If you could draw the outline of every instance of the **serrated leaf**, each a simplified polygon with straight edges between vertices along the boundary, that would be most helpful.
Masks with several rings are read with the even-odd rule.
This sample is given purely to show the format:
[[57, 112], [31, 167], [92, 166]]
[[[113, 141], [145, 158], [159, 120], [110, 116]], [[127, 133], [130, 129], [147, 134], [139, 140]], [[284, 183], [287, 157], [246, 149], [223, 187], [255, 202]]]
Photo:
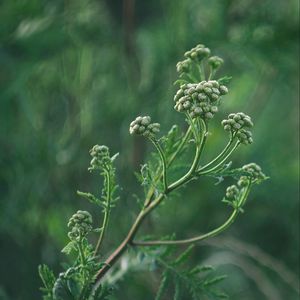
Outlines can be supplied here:
[[155, 300], [162, 300], [165, 293], [168, 287], [170, 279], [170, 275], [168, 271], [169, 270], [167, 270], [163, 272], [161, 281], [156, 295]]
[[219, 83], [219, 84], [224, 85], [229, 84], [232, 78], [231, 76], [225, 76], [217, 80]]
[[70, 241], [61, 251], [61, 252], [67, 254], [68, 256], [71, 252], [71, 251], [76, 249], [76, 242], [74, 241]]
[[187, 260], [190, 256], [191, 252], [194, 248], [194, 245], [190, 245], [182, 254], [180, 254], [172, 264], [173, 266], [177, 266], [181, 264]]
[[77, 191], [77, 193], [78, 195], [83, 197], [89, 201], [90, 202], [99, 206], [102, 206], [103, 204], [100, 199], [99, 199], [95, 196], [93, 194], [79, 191]]
[[45, 287], [46, 292], [47, 291], [51, 291], [54, 285], [55, 281], [55, 277], [53, 272], [47, 265], [43, 264], [44, 265], [39, 265], [38, 269], [39, 275]]
[[207, 286], [214, 285], [222, 281], [226, 278], [228, 277], [225, 275], [221, 275], [223, 276], [218, 276], [213, 278], [209, 280], [207, 280], [204, 282], [204, 286]]
[[54, 300], [75, 300], [75, 299], [71, 293], [66, 283], [66, 280], [62, 279], [63, 278], [58, 278], [55, 282], [54, 286], [53, 287], [53, 294]]

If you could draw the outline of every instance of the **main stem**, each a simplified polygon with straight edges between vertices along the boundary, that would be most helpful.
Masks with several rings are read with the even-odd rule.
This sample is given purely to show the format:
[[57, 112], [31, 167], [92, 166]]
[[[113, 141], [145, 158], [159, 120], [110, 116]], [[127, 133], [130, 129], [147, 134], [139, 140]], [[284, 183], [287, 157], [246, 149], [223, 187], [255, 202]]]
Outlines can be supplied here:
[[107, 188], [107, 192], [106, 199], [107, 197], [106, 205], [104, 213], [104, 217], [100, 234], [96, 247], [94, 252], [94, 256], [96, 256], [98, 253], [101, 246], [103, 242], [109, 219], [110, 212], [111, 198], [111, 189], [110, 174], [109, 172], [111, 171], [106, 171]]

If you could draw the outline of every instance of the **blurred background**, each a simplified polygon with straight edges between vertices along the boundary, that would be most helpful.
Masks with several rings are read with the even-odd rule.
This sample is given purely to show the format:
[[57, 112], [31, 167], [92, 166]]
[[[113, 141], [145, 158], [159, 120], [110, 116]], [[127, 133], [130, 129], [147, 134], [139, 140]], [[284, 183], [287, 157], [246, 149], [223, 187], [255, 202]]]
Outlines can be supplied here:
[[[87, 151], [95, 144], [108, 144], [113, 152], [121, 152], [117, 164], [122, 197], [113, 213], [105, 247], [108, 251], [117, 245], [125, 235], [139, 207], [132, 194], [142, 195], [133, 173], [147, 157], [152, 147], [143, 140], [128, 135], [128, 124], [139, 114], [150, 114], [154, 120], [162, 123], [162, 133], [166, 133], [173, 123], [184, 126], [184, 118], [173, 109], [173, 98], [176, 88], [173, 84], [177, 77], [175, 66], [185, 51], [201, 42], [212, 49], [212, 53], [224, 57], [225, 63], [219, 75], [233, 76], [221, 110], [212, 126], [206, 154], [208, 160], [228, 142], [219, 122], [231, 112], [244, 111], [254, 119], [254, 145], [243, 147], [233, 155], [235, 167], [254, 161], [261, 165], [271, 179], [254, 189], [246, 206], [246, 211], [228, 231], [219, 237], [198, 245], [193, 252], [195, 263], [212, 264], [218, 274], [229, 274], [222, 287], [232, 299], [298, 299], [299, 253], [299, 140], [298, 133], [299, 55], [299, 9], [297, 0], [159, 0], [155, 1], [105, 0], [19, 0], [14, 1], [1, 1], [0, 12], [0, 196], [0, 299], [41, 299], [37, 266], [45, 262], [58, 273], [61, 269], [61, 262], [68, 260], [60, 251], [67, 241], [67, 220], [77, 209], [90, 209], [98, 223], [99, 211], [75, 194], [78, 189], [97, 193], [102, 185], [98, 177], [87, 171], [90, 158]], [[164, 234], [176, 232], [178, 237], [184, 237], [209, 230], [222, 223], [228, 214], [228, 208], [220, 201], [230, 180], [216, 186], [214, 180], [207, 179], [194, 183], [184, 190], [184, 197], [178, 197], [162, 206], [143, 227], [143, 233]], [[119, 283], [115, 299], [153, 299], [158, 282], [158, 273], [137, 272], [129, 274]]]

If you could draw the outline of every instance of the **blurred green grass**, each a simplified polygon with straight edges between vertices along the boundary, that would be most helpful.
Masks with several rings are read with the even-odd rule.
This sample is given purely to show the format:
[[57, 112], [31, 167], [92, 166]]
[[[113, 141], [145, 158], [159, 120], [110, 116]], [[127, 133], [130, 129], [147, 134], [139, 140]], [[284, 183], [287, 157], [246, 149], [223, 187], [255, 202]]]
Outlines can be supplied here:
[[[221, 73], [233, 76], [222, 110], [212, 130], [215, 134], [210, 138], [207, 151], [212, 156], [227, 142], [218, 122], [231, 111], [244, 111], [252, 116], [255, 123], [254, 135], [255, 143], [235, 154], [234, 165], [255, 161], [262, 166], [271, 179], [254, 191], [246, 208], [246, 212], [224, 236], [255, 246], [289, 268], [295, 277], [299, 272], [299, 136], [298, 124], [299, 110], [298, 98], [299, 92], [299, 25], [297, 1], [213, 0], [108, 1], [76, 0], [70, 2], [30, 0], [26, 1], [5, 1], [1, 3], [0, 52], [0, 143], [1, 147], [0, 158], [0, 249], [2, 258], [0, 274], [0, 299], [40, 299], [37, 265], [42, 262], [49, 263], [57, 273], [65, 257], [59, 253], [66, 239], [66, 219], [78, 208], [92, 208], [75, 194], [76, 189], [97, 191], [98, 179], [86, 173], [89, 160], [88, 149], [96, 143], [109, 145], [114, 153], [120, 151], [119, 166], [119, 179], [122, 186], [122, 199], [113, 213], [107, 248], [115, 246], [124, 235], [138, 207], [131, 194], [137, 192], [138, 187], [133, 174], [145, 158], [151, 146], [128, 135], [128, 124], [138, 114], [146, 113], [162, 123], [163, 133], [176, 121], [183, 126], [183, 118], [172, 109], [175, 88], [172, 84], [176, 78], [175, 65], [184, 51], [202, 42], [226, 60]], [[204, 231], [223, 221], [227, 209], [219, 203], [226, 185], [214, 186], [210, 179], [199, 184], [194, 184], [183, 193], [188, 200], [177, 198], [163, 206], [156, 214], [163, 215], [159, 220], [155, 214], [143, 230], [169, 234], [175, 230], [179, 236], [185, 236], [199, 230]], [[232, 257], [225, 267], [220, 264], [220, 269], [230, 273], [227, 286], [232, 299], [269, 299], [256, 281], [260, 274], [280, 299], [296, 299], [295, 291], [277, 275], [264, 267], [259, 267], [257, 278], [236, 267]], [[120, 294], [127, 299], [152, 299], [155, 280], [150, 274], [130, 276], [119, 285]], [[208, 260], [223, 253], [219, 248], [198, 245], [198, 259]], [[252, 267], [258, 263], [252, 260]]]

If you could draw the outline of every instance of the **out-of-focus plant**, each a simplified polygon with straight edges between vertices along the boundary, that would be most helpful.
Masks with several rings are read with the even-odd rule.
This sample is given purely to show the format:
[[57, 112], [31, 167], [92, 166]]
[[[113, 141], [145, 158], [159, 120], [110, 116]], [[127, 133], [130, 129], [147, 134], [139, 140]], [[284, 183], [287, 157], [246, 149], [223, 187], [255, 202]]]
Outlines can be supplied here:
[[[39, 272], [44, 284], [44, 299], [50, 300], [71, 299], [106, 299], [111, 294], [115, 280], [107, 280], [109, 276], [108, 271], [112, 269], [129, 248], [135, 248], [139, 254], [140, 264], [145, 265], [156, 263], [162, 270], [161, 283], [155, 299], [162, 299], [171, 284], [174, 288], [174, 299], [182, 299], [182, 295], [188, 294], [191, 299], [198, 299], [204, 295], [213, 298], [222, 298], [227, 297], [214, 286], [225, 277], [212, 275], [210, 266], [185, 266], [191, 252], [193, 244], [221, 233], [229, 227], [242, 211], [252, 187], [267, 179], [258, 165], [252, 162], [240, 168], [231, 168], [231, 164], [227, 162], [232, 153], [242, 145], [248, 145], [253, 142], [251, 131], [253, 124], [250, 117], [241, 112], [229, 114], [227, 119], [222, 121], [222, 125], [229, 134], [229, 141], [222, 151], [207, 163], [202, 163], [202, 154], [210, 134], [209, 125], [222, 103], [222, 96], [228, 93], [227, 85], [231, 77], [215, 78], [217, 71], [223, 63], [222, 59], [216, 56], [210, 56], [210, 49], [200, 44], [184, 54], [185, 59], [177, 64], [179, 78], [175, 83], [179, 88], [174, 98], [175, 110], [183, 114], [188, 125], [186, 131], [182, 132], [175, 124], [165, 136], [159, 137], [160, 124], [152, 122], [150, 116], [138, 116], [130, 125], [129, 134], [142, 136], [151, 142], [156, 150], [151, 156], [150, 161], [143, 165], [140, 172], [137, 176], [144, 189], [144, 196], [139, 213], [121, 244], [105, 259], [99, 254], [106, 236], [111, 210], [119, 198], [117, 195], [118, 187], [116, 183], [114, 162], [119, 154], [111, 155], [109, 147], [96, 145], [90, 151], [92, 158], [89, 170], [100, 174], [103, 178], [103, 187], [100, 196], [84, 192], [77, 192], [92, 203], [102, 208], [102, 227], [94, 228], [90, 212], [78, 210], [68, 221], [70, 242], [61, 251], [69, 255], [75, 254], [72, 264], [56, 278], [52, 271], [45, 265], [39, 266]], [[145, 219], [165, 201], [169, 201], [173, 192], [179, 190], [193, 180], [200, 180], [204, 176], [210, 176], [222, 181], [226, 176], [236, 179], [237, 183], [228, 187], [222, 201], [231, 207], [232, 212], [224, 223], [207, 233], [177, 241], [173, 235], [152, 240], [147, 237], [136, 241], [136, 236]], [[187, 168], [180, 167], [182, 175], [174, 179], [176, 171], [182, 162], [184, 153], [188, 152], [190, 148], [194, 148], [194, 155]], [[174, 253], [174, 246], [191, 244], [179, 255]], [[94, 233], [100, 234], [95, 246], [89, 242], [88, 236]]]

